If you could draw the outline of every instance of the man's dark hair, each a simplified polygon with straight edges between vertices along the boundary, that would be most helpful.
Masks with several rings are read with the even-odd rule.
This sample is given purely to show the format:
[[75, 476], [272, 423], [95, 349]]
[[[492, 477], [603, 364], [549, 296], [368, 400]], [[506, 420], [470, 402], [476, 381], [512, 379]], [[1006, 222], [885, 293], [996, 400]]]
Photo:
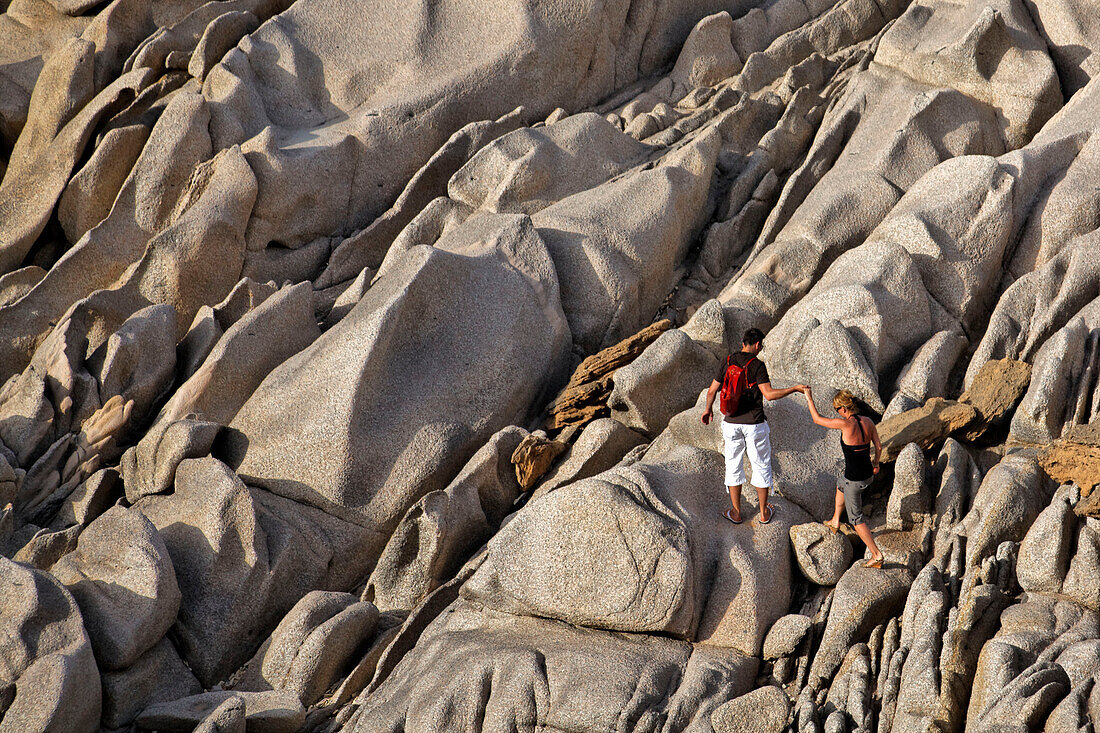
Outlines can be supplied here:
[[762, 342], [764, 338], [764, 333], [759, 329], [754, 327], [747, 330], [744, 334], [742, 342], [745, 345], [754, 345]]

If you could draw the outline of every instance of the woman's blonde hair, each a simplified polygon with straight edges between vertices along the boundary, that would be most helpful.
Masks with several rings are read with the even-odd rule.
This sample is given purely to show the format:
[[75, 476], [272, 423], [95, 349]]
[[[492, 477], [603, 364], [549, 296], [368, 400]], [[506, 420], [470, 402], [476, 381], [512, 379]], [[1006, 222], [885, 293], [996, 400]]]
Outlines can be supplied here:
[[847, 390], [841, 390], [834, 396], [832, 404], [837, 411], [844, 407], [852, 415], [858, 414], [860, 410], [853, 394]]

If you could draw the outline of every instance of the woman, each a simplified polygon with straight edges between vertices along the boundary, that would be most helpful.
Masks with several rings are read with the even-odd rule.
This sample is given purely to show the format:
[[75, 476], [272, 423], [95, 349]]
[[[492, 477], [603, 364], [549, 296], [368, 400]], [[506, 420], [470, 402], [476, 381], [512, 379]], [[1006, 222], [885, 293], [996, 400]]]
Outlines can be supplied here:
[[[833, 407], [841, 417], [837, 419], [825, 418], [820, 415], [813, 400], [811, 391], [807, 386], [805, 393], [812, 419], [817, 425], [841, 431], [841, 446], [844, 459], [844, 472], [839, 478], [835, 498], [835, 512], [831, 521], [824, 523], [835, 533], [839, 530], [841, 510], [846, 508], [850, 523], [871, 552], [871, 558], [863, 563], [863, 567], [882, 568], [884, 558], [863, 518], [861, 494], [870, 484], [874, 475], [878, 473], [881, 453], [881, 443], [874, 422], [868, 417], [858, 415], [859, 409], [851, 392], [842, 389], [833, 399]], [[869, 454], [872, 441], [875, 449], [874, 458]]]

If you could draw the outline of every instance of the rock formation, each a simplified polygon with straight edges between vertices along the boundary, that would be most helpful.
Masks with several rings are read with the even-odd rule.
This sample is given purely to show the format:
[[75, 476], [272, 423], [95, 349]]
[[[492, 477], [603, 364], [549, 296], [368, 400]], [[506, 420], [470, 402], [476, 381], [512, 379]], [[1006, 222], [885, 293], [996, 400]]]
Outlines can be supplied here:
[[[1100, 82], [1100, 23], [1087, 0], [555, 0], [413, 5], [383, 0], [13, 0], [0, 2], [0, 660], [0, 731], [695, 731], [1082, 731], [1100, 727]], [[864, 496], [864, 512], [887, 561], [883, 569], [860, 567], [862, 544], [848, 531], [829, 533], [839, 448], [797, 395], [766, 405], [774, 446], [776, 520], [762, 524], [756, 498], [746, 495], [742, 525], [727, 522], [720, 426], [699, 421], [705, 391], [749, 326], [767, 331], [762, 357], [776, 387], [810, 383], [824, 413], [835, 390], [850, 389], [880, 424], [886, 465]]]

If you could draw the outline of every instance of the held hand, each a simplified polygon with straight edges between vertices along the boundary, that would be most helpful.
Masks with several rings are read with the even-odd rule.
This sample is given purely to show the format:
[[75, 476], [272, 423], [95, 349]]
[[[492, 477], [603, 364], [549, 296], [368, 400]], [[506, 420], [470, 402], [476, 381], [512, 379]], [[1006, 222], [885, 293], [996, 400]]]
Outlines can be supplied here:
[[711, 409], [705, 409], [701, 416], [701, 420], [704, 425], [709, 425], [713, 413]]

